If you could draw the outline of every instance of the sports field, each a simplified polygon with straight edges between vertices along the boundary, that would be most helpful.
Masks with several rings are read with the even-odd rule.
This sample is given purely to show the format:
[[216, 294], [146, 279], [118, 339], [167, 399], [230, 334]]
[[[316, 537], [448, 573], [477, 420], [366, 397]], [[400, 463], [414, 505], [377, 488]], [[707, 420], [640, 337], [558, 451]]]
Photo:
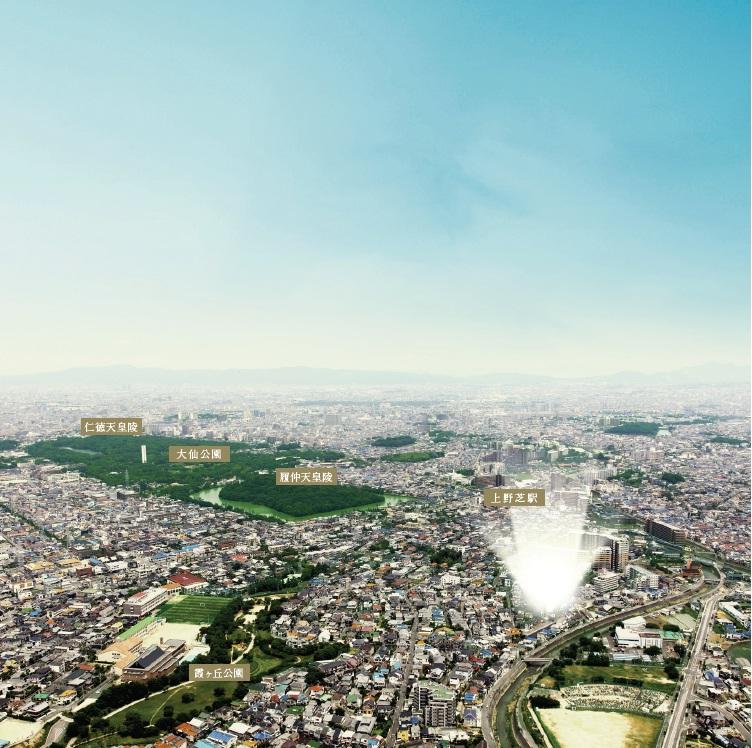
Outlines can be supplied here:
[[168, 623], [206, 624], [211, 624], [223, 608], [229, 604], [230, 598], [197, 595], [183, 595], [175, 597], [160, 608], [157, 616], [165, 618]]
[[565, 709], [543, 709], [536, 711], [544, 725], [556, 738], [561, 748], [653, 748], [662, 723], [660, 719], [638, 715], [613, 712], [585, 711], [576, 711]]
[[195, 624], [165, 622], [159, 627], [153, 630], [148, 634], [143, 637], [142, 642], [145, 648], [160, 643], [160, 640], [177, 639], [185, 640], [188, 650], [199, 643], [201, 625]]

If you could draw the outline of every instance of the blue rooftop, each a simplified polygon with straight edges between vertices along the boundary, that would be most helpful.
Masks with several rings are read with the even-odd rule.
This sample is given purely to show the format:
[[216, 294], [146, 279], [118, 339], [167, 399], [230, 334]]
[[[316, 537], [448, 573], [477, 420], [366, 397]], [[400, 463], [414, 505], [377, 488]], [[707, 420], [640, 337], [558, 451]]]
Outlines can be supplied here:
[[224, 745], [230, 744], [234, 740], [234, 736], [228, 733], [218, 730], [214, 730], [207, 735], [207, 739], [215, 742]]

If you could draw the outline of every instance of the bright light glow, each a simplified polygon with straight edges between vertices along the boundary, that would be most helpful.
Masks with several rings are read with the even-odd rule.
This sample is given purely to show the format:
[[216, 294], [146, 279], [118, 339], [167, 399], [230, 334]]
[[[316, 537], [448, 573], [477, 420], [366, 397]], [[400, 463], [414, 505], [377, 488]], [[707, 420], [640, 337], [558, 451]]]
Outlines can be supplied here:
[[582, 578], [590, 566], [592, 554], [581, 550], [580, 545], [585, 517], [583, 512], [568, 510], [554, 506], [547, 506], [543, 508], [510, 508], [513, 533], [512, 542], [498, 548], [498, 553], [519, 586], [526, 603], [537, 612], [546, 614], [570, 607]]

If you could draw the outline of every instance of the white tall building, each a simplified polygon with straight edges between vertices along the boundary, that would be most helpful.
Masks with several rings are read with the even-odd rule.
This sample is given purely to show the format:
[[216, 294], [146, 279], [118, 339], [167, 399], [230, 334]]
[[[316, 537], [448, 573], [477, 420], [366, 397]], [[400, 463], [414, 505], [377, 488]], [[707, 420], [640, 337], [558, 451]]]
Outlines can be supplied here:
[[597, 594], [603, 594], [617, 589], [619, 584], [619, 575], [613, 572], [605, 571], [597, 575], [593, 584], [595, 590]]

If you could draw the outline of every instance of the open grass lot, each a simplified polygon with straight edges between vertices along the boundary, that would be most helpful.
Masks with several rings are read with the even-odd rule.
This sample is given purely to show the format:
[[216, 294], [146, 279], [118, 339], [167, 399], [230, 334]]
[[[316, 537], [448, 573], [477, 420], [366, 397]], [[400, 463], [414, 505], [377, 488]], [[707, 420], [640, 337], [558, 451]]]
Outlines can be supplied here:
[[653, 748], [662, 724], [661, 719], [639, 715], [614, 712], [576, 711], [565, 709], [544, 709], [536, 711], [541, 721], [549, 732], [553, 734], [561, 748]]
[[257, 681], [264, 675], [282, 670], [291, 667], [304, 665], [312, 660], [312, 655], [299, 655], [284, 653], [278, 653], [270, 654], [262, 650], [262, 646], [273, 638], [268, 630], [261, 630], [256, 632], [255, 646], [243, 660], [251, 662], [251, 681]]
[[230, 602], [229, 598], [198, 595], [186, 595], [175, 597], [160, 608], [157, 616], [165, 618], [169, 623], [211, 624], [223, 608]]
[[[212, 703], [215, 699], [213, 692], [217, 686], [223, 686], [229, 696], [237, 684], [231, 683], [195, 682], [187, 682], [170, 690], [152, 695], [148, 698], [132, 705], [112, 716], [109, 721], [112, 729], [116, 730], [120, 728], [129, 714], [137, 713], [148, 723], [154, 724], [163, 714], [164, 707], [169, 704], [173, 706], [175, 714], [185, 711], [210, 709]], [[188, 704], [182, 703], [181, 698], [184, 693], [191, 693], [194, 697], [194, 701]]]
[[249, 661], [251, 665], [251, 680], [254, 681], [260, 680], [263, 676], [276, 670], [286, 664], [288, 665], [292, 663], [283, 663], [282, 659], [267, 654], [254, 647], [249, 656], [243, 657], [243, 661]]
[[668, 623], [677, 625], [682, 629], [686, 627], [687, 629], [694, 630], [696, 623], [696, 617], [683, 612], [669, 616], [667, 620]]
[[743, 658], [752, 661], [751, 644], [750, 640], [746, 640], [735, 644], [728, 650], [727, 655], [732, 662], [737, 658]]
[[565, 686], [592, 682], [592, 678], [596, 676], [603, 676], [606, 683], [613, 683], [613, 678], [627, 678], [643, 681], [643, 687], [670, 693], [674, 690], [676, 683], [667, 678], [662, 666], [646, 666], [627, 664], [613, 664], [608, 667], [597, 667], [578, 665], [571, 665], [564, 668]]
[[[124, 743], [124, 738], [116, 733], [111, 735], [106, 735], [100, 736], [76, 743], [77, 746], [88, 748], [108, 748], [111, 746], [122, 746]], [[127, 740], [128, 745], [142, 745], [153, 744], [155, 741], [154, 737], [146, 737], [137, 739], [130, 737]]]

